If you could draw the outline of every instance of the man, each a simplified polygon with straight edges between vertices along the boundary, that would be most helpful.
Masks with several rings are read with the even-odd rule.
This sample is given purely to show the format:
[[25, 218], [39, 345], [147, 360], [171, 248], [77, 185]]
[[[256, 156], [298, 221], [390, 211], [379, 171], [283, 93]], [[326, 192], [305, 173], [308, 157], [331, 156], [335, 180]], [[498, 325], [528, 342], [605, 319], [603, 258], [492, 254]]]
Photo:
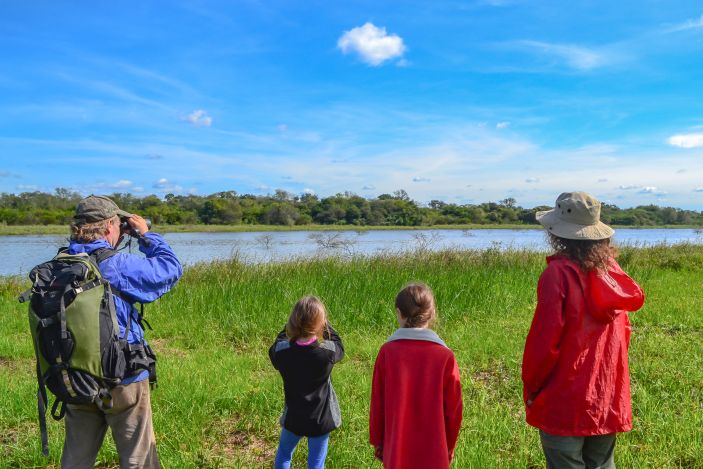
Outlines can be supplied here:
[[[174, 252], [161, 236], [150, 231], [143, 217], [123, 211], [108, 197], [91, 195], [78, 203], [71, 229], [71, 238], [68, 250], [70, 254], [85, 253], [90, 254], [102, 248], [114, 250], [122, 239], [121, 219], [127, 221], [131, 232], [140, 234], [139, 249], [147, 257], [101, 250], [98, 262], [100, 273], [111, 284], [121, 338], [128, 331], [128, 342], [139, 351], [144, 344], [144, 332], [134, 302], [149, 303], [159, 298], [174, 286], [182, 274], [182, 268]], [[75, 469], [92, 468], [108, 427], [110, 427], [118, 451], [121, 468], [160, 468], [152, 423], [150, 398], [149, 371], [135, 366], [137, 357], [127, 356], [128, 364], [133, 359], [132, 369], [119, 385], [111, 389], [112, 405], [111, 409], [103, 410], [96, 405], [67, 405], [65, 420], [65, 440], [61, 462], [62, 469]]]

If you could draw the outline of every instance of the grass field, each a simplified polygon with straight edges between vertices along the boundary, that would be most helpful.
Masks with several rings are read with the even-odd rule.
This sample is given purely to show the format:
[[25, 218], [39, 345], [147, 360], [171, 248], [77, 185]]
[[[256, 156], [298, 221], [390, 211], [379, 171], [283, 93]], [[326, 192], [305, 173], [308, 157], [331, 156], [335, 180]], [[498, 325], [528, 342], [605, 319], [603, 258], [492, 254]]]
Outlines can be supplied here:
[[[236, 261], [189, 267], [177, 288], [145, 310], [154, 330], [149, 336], [159, 356], [159, 387], [152, 395], [158, 446], [164, 468], [271, 467], [279, 430], [277, 420], [283, 405], [281, 379], [268, 361], [267, 349], [299, 296], [316, 293], [327, 305], [331, 320], [343, 337], [348, 355], [335, 369], [332, 377], [342, 406], [343, 426], [332, 434], [327, 468], [377, 468], [367, 441], [368, 401], [374, 356], [395, 325], [392, 300], [399, 289], [410, 280], [426, 281], [436, 292], [440, 321], [436, 329], [456, 354], [461, 370], [465, 408], [454, 468], [517, 468], [544, 467], [536, 430], [524, 424], [521, 396], [520, 367], [522, 349], [534, 308], [536, 281], [545, 264], [542, 254], [491, 250], [350, 259], [331, 259], [263, 265], [245, 265]], [[633, 332], [630, 355], [635, 430], [619, 437], [615, 460], [621, 468], [703, 468], [703, 246], [683, 245], [622, 250], [621, 264], [644, 288], [648, 298], [642, 311], [632, 314]], [[23, 279], [0, 279], [0, 309], [3, 313], [0, 347], [0, 467], [57, 467], [63, 439], [61, 423], [49, 422], [51, 456], [48, 461], [41, 457], [36, 412], [36, 384], [25, 308], [14, 299], [26, 285]], [[99, 467], [117, 467], [117, 457], [109, 436], [99, 456]], [[305, 449], [301, 446], [296, 454], [295, 467], [304, 467]]]

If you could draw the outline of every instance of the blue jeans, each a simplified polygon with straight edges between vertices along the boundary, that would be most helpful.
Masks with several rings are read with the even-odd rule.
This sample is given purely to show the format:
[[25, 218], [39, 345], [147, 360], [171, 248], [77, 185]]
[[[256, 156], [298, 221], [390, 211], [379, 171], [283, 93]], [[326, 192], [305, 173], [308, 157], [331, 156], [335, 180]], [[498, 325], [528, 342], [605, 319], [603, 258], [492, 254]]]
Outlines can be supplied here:
[[[302, 437], [295, 434], [283, 428], [281, 434], [274, 465], [274, 469], [289, 469], [295, 448]], [[329, 433], [324, 435], [316, 437], [308, 437], [308, 469], [323, 469], [328, 448], [329, 437]]]

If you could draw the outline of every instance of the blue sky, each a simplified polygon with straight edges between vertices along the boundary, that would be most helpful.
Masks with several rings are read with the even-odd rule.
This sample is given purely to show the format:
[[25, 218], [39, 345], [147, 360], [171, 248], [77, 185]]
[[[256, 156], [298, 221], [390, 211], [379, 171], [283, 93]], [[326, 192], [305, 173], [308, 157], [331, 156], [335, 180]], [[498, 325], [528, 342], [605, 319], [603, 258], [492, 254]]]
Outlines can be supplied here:
[[551, 205], [561, 191], [586, 190], [605, 201], [625, 207], [650, 203], [703, 210], [703, 4], [695, 1], [573, 1], [486, 0], [464, 1], [241, 1], [52, 2], [1, 2], [0, 15], [0, 192], [50, 191], [62, 186], [85, 193], [204, 194], [227, 190], [265, 195], [280, 187], [293, 193], [313, 192], [323, 197], [347, 190], [369, 198], [403, 188], [417, 201], [436, 199], [459, 203], [475, 203], [513, 197], [523, 206]]

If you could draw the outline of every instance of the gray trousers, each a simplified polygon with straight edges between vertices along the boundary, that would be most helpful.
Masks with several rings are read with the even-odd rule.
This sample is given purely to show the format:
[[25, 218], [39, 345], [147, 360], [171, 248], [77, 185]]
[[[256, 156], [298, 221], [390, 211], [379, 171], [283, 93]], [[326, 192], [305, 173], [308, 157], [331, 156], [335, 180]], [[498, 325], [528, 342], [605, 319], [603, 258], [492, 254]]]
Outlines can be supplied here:
[[121, 469], [156, 469], [160, 468], [152, 422], [152, 416], [150, 400], [150, 389], [148, 379], [124, 386], [117, 386], [111, 390], [114, 406], [109, 410], [100, 410], [95, 404], [87, 405], [67, 405], [65, 420], [65, 439], [61, 463], [61, 469], [93, 469], [97, 454], [101, 446], [108, 427], [110, 427], [119, 456]]
[[615, 433], [610, 434], [584, 437], [569, 437], [552, 435], [540, 430], [540, 437], [547, 464], [547, 469], [615, 469], [614, 452], [616, 437]]

